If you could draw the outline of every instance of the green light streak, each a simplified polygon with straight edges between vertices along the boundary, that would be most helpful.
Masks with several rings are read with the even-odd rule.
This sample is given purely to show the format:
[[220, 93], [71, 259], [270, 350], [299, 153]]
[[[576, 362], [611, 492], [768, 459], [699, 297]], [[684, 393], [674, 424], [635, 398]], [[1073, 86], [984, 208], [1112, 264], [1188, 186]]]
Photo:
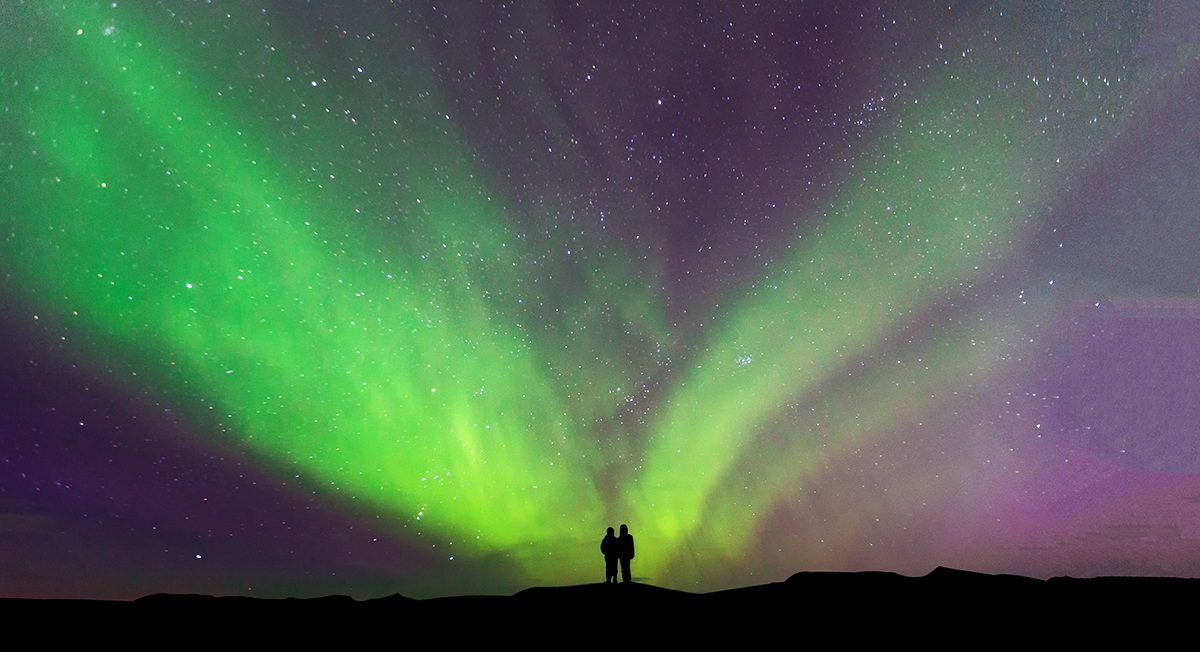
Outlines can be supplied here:
[[[422, 236], [444, 244], [421, 256], [384, 263], [379, 255], [354, 243], [331, 246], [300, 199], [308, 193], [253, 151], [207, 98], [171, 72], [162, 51], [137, 42], [126, 25], [121, 40], [108, 39], [89, 27], [102, 21], [74, 6], [79, 15], [60, 17], [50, 56], [28, 71], [22, 99], [28, 146], [37, 154], [19, 165], [14, 224], [3, 254], [16, 279], [41, 301], [61, 306], [60, 319], [95, 334], [111, 363], [126, 368], [166, 393], [194, 405], [197, 392], [235, 434], [272, 461], [293, 461], [316, 477], [300, 484], [365, 498], [406, 517], [412, 528], [451, 539], [460, 555], [504, 550], [532, 540], [553, 541], [598, 528], [600, 507], [588, 473], [587, 446], [580, 445], [564, 398], [553, 392], [518, 322], [490, 307], [477, 287], [489, 287], [521, 255], [481, 191], [466, 184], [470, 172], [453, 157], [461, 147], [445, 127], [406, 134], [430, 164], [469, 189], [454, 193], [439, 190], [433, 179], [413, 179], [413, 209], [430, 221]], [[479, 248], [448, 247], [468, 234]], [[89, 78], [55, 75], [55, 70], [85, 71]], [[146, 151], [161, 151], [162, 161], [144, 161]], [[463, 256], [489, 260], [473, 266]]]
[[[924, 309], [937, 306], [987, 274], [1019, 236], [1017, 228], [1038, 188], [1029, 153], [1039, 152], [1009, 102], [996, 100], [980, 110], [963, 111], [973, 89], [960, 83], [905, 110], [899, 124], [916, 125], [879, 154], [862, 156], [848, 177], [855, 180], [836, 201], [820, 236], [806, 235], [737, 308], [704, 357], [695, 363], [655, 423], [644, 474], [625, 496], [643, 527], [644, 548], [672, 552], [643, 563], [651, 575], [693, 576], [692, 556], [704, 550], [706, 564], [737, 558], [756, 534], [756, 524], [771, 513], [773, 498], [786, 488], [802, 485], [812, 469], [866, 438], [884, 436], [902, 407], [920, 415], [940, 390], [962, 382], [996, 356], [1002, 338], [973, 332], [942, 332], [953, 354], [924, 351], [925, 364], [916, 365], [917, 354], [895, 367], [862, 371], [879, 375], [834, 402], [864, 418], [850, 419], [840, 410], [788, 418], [786, 406], [819, 400], [822, 388], [843, 385], [850, 361], [871, 360]], [[729, 475], [754, 468], [752, 481]], [[973, 336], [992, 346], [967, 346]], [[744, 488], [735, 505], [730, 487]], [[945, 117], [957, 114], [948, 129]]]

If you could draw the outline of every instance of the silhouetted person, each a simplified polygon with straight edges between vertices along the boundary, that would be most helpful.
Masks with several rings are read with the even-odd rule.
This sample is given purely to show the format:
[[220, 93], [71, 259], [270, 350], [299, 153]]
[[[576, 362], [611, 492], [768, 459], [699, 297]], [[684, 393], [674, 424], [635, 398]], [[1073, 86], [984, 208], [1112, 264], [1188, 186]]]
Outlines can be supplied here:
[[617, 566], [619, 557], [618, 553], [619, 549], [619, 541], [614, 535], [614, 531], [612, 527], [608, 527], [606, 535], [602, 541], [600, 548], [605, 559], [606, 571], [606, 584], [617, 582]]
[[[615, 540], [617, 543], [618, 556], [620, 560], [623, 582], [628, 583], [631, 581], [630, 561], [634, 558], [634, 544], [633, 537], [629, 534], [627, 525], [623, 524], [620, 527], [620, 537]], [[613, 574], [615, 580], [615, 570]]]

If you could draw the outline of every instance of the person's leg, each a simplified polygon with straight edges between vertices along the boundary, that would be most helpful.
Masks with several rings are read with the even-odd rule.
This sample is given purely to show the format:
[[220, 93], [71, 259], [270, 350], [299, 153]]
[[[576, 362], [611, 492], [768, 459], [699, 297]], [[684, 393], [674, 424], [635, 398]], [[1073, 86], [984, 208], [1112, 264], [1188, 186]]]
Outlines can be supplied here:
[[621, 559], [621, 566], [623, 578], [623, 581], [627, 583], [631, 581], [630, 563], [630, 559]]

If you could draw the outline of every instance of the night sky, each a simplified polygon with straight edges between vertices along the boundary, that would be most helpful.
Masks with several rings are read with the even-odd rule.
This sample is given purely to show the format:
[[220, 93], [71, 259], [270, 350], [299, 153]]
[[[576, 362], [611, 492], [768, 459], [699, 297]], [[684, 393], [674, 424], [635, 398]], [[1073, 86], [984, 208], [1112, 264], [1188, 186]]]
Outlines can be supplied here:
[[452, 2], [0, 1], [0, 596], [130, 599], [157, 592], [280, 596], [508, 593], [530, 586], [600, 582], [604, 528], [627, 523], [637, 542], [634, 576], [660, 586], [699, 592], [782, 580], [800, 570], [884, 570], [919, 576], [939, 565], [997, 574], [1200, 576], [1200, 9], [1190, 2]]

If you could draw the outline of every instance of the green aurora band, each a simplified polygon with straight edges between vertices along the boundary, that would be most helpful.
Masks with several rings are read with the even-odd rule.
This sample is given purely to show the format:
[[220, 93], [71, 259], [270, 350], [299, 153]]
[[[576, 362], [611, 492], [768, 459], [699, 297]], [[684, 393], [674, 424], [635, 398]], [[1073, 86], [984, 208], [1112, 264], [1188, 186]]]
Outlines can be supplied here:
[[[401, 174], [356, 187], [339, 178], [303, 182], [263, 125], [239, 119], [247, 110], [222, 94], [224, 87], [143, 26], [125, 23], [106, 36], [106, 13], [86, 2], [63, 8], [20, 8], [37, 32], [41, 56], [21, 60], [6, 84], [10, 107], [4, 119], [20, 138], [5, 180], [3, 266], [35, 315], [63, 324], [70, 346], [105, 369], [120, 369], [128, 386], [179, 406], [197, 423], [215, 423], [280, 474], [296, 468], [303, 489], [364, 502], [397, 518], [396, 535], [451, 542], [456, 556], [506, 555], [529, 576], [555, 582], [594, 581], [597, 533], [614, 520], [632, 523], [642, 551], [638, 573], [680, 585], [701, 581], [702, 567], [744, 555], [776, 501], [848, 450], [920, 421], [946, 393], [985, 381], [983, 370], [1021, 347], [1014, 325], [981, 310], [938, 328], [858, 377], [846, 367], [886, 350], [924, 313], [942, 307], [1002, 265], [1058, 170], [1050, 141], [1035, 131], [1016, 98], [946, 73], [933, 95], [903, 99], [891, 138], [852, 159], [821, 226], [804, 232], [710, 329], [703, 353], [681, 364], [647, 421], [644, 448], [606, 445], [596, 423], [619, 414], [641, 379], [637, 357], [602, 352], [607, 332], [628, 332], [648, 352], [670, 339], [660, 300], [628, 263], [623, 245], [597, 230], [591, 256], [552, 254], [541, 269], [526, 262], [570, 247], [561, 242], [537, 243], [510, 224], [500, 194], [485, 186], [417, 54], [390, 119], [347, 123], [318, 83], [297, 80], [287, 90], [310, 112], [289, 125], [326, 121], [394, 143]], [[535, 325], [532, 304], [545, 300], [559, 281], [571, 285], [577, 316], [592, 333]], [[567, 396], [556, 372], [580, 361], [593, 365], [579, 391]], [[636, 456], [644, 460], [610, 489], [597, 479], [611, 464]], [[353, 221], [369, 197], [388, 196], [397, 214]], [[285, 62], [284, 47], [254, 55]], [[896, 500], [921, 500], [917, 489]]]

